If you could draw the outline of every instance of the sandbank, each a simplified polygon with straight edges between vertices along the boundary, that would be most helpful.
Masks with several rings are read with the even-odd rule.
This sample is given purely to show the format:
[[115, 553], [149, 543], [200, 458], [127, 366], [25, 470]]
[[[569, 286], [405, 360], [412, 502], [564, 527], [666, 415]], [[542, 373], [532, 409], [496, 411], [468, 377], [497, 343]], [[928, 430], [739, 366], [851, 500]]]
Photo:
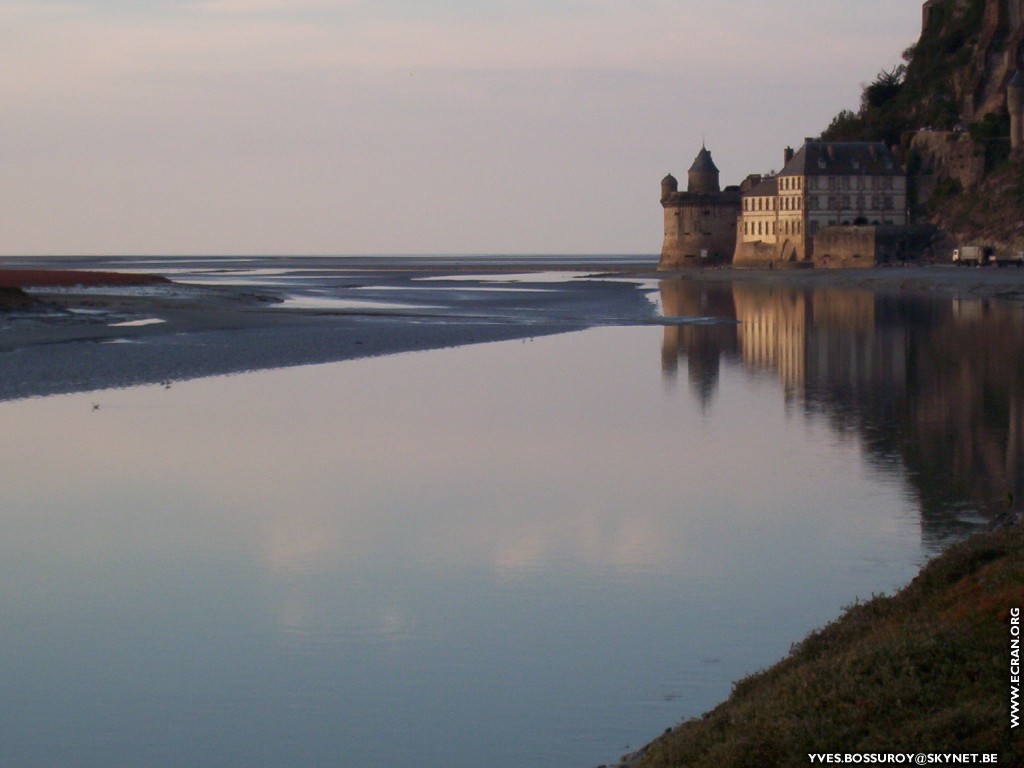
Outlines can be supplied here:
[[[597, 324], [650, 322], [655, 307], [635, 283], [610, 280], [529, 283], [529, 276], [514, 283], [490, 282], [496, 270], [488, 268], [480, 278], [454, 273], [466, 271], [465, 265], [396, 266], [387, 260], [371, 267], [307, 261], [297, 280], [260, 279], [250, 286], [195, 279], [195, 274], [173, 279], [150, 275], [109, 276], [108, 271], [67, 269], [66, 262], [57, 262], [51, 271], [36, 266], [30, 279], [23, 274], [7, 278], [0, 272], [0, 368], [0, 400], [183, 380], [194, 378], [569, 332]], [[504, 271], [522, 275], [522, 264]]]
[[[657, 272], [656, 259], [532, 258], [499, 257], [474, 259], [247, 259], [259, 279], [237, 284], [217, 280], [227, 271], [217, 259], [82, 259], [0, 260], [0, 400], [179, 380], [567, 332], [598, 325], [630, 325], [678, 322], [679, 318], [661, 319], [650, 296], [662, 279], [717, 283], [740, 282], [805, 289], [838, 288], [1012, 301], [1024, 301], [1024, 269], [938, 266], [844, 270], [786, 270], [768, 271], [721, 269]], [[280, 272], [280, 280], [260, 276]], [[566, 279], [550, 279], [554, 271]], [[140, 274], [139, 263], [151, 269]]]

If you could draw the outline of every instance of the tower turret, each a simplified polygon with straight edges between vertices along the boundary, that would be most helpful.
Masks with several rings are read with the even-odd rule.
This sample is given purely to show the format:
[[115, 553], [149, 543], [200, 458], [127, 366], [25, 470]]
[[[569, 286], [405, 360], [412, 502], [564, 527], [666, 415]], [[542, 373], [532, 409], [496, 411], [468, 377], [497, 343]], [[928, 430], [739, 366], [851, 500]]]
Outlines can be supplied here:
[[664, 202], [670, 198], [674, 194], [678, 191], [678, 182], [675, 177], [668, 173], [661, 183], [661, 201]]
[[715, 165], [710, 153], [703, 145], [688, 173], [688, 191], [692, 193], [720, 193], [719, 170]]

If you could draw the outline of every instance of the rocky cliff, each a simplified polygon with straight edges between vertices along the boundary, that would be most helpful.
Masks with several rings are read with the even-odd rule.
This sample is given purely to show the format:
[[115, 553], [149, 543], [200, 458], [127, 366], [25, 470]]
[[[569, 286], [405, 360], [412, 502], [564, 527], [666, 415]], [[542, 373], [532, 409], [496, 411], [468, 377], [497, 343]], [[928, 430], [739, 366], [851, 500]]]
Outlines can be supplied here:
[[1003, 250], [1024, 250], [1024, 160], [1021, 150], [1011, 151], [1007, 87], [1018, 68], [1024, 69], [1024, 0], [928, 0], [923, 6], [922, 32], [918, 41], [904, 52], [905, 64], [880, 74], [864, 91], [859, 110], [841, 112], [822, 135], [830, 140], [881, 140], [900, 149], [911, 177], [911, 208], [915, 220], [935, 224], [944, 229], [955, 243], [977, 242]]

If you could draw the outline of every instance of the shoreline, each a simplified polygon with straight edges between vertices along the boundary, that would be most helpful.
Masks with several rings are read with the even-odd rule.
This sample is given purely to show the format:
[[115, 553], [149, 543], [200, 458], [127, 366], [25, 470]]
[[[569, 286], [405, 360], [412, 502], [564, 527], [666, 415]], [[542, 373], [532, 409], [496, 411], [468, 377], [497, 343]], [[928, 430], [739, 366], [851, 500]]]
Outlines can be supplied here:
[[1024, 738], [1011, 730], [1011, 616], [1024, 598], [1019, 575], [1024, 567], [1024, 530], [1019, 509], [989, 530], [976, 533], [929, 560], [909, 583], [891, 595], [878, 595], [845, 608], [835, 620], [803, 637], [781, 660], [734, 683], [732, 694], [712, 709], [669, 728], [640, 749], [600, 768], [717, 768], [721, 766], [798, 765], [810, 754], [939, 753], [998, 753], [998, 765], [1024, 766]]
[[959, 267], [951, 265], [904, 266], [902, 267], [878, 267], [859, 269], [800, 269], [766, 270], [723, 268], [655, 273], [660, 276], [710, 283], [735, 282], [750, 282], [768, 285], [813, 288], [817, 287], [859, 289], [888, 293], [914, 293], [966, 298], [992, 298], [1010, 301], [1024, 301], [1024, 269], [1015, 267]]
[[[745, 283], [784, 289], [869, 291], [880, 294], [908, 294], [978, 301], [1024, 301], [1024, 269], [937, 266], [856, 270], [790, 270], [768, 271], [717, 269], [660, 273], [643, 265], [609, 270], [577, 280], [567, 273], [592, 272], [576, 261], [560, 270], [548, 265], [524, 266], [430, 265], [430, 270], [383, 265], [325, 278], [334, 294], [353, 296], [368, 288], [411, 302], [405, 309], [373, 307], [338, 309], [284, 305], [291, 288], [188, 283], [151, 275], [76, 283], [81, 273], [49, 274], [45, 285], [12, 286], [32, 302], [0, 311], [0, 360], [9, 374], [0, 385], [0, 400], [177, 381], [246, 372], [577, 331], [600, 324], [635, 325], [676, 325], [682, 318], [659, 318], [643, 296], [664, 279], [713, 284]], [[517, 275], [532, 271], [564, 271], [565, 281], [545, 284], [541, 281], [499, 287], [472, 274]], [[649, 745], [609, 766], [631, 768], [651, 756]]]
[[[652, 262], [615, 263], [613, 259], [574, 257], [563, 262], [556, 259], [375, 260], [269, 259], [275, 270], [294, 269], [301, 281], [252, 284], [189, 280], [174, 268], [195, 260], [33, 260], [33, 279], [26, 279], [24, 262], [0, 261], [0, 364], [10, 373], [0, 385], [0, 400], [188, 379], [578, 331], [597, 325], [677, 325], [680, 318], [661, 318], [647, 295], [663, 280], [713, 284], [744, 283], [808, 290], [821, 288], [935, 296], [973, 300], [1024, 301], [1024, 268], [958, 268], [950, 265], [854, 270], [754, 270], [723, 268], [659, 273]], [[237, 263], [208, 259], [202, 264], [215, 277], [239, 268]], [[18, 280], [4, 280], [5, 267], [23, 269]], [[553, 281], [542, 276], [553, 271], [565, 273], [565, 280]], [[295, 293], [308, 302], [285, 303]], [[124, 267], [144, 265], [145, 273]], [[330, 302], [350, 301], [340, 309]]]
[[[440, 266], [414, 270], [386, 263], [367, 269], [326, 271], [292, 285], [207, 284], [158, 275], [71, 270], [61, 263], [54, 269], [37, 268], [29, 280], [22, 274], [4, 286], [4, 270], [0, 268], [0, 363], [8, 373], [0, 383], [0, 400], [157, 383], [515, 339], [576, 331], [617, 318], [630, 323], [648, 322], [654, 307], [634, 285], [612, 282], [499, 288], [456, 275], [450, 283], [439, 282], [454, 271]], [[367, 298], [366, 285], [372, 285], [378, 293]], [[522, 273], [519, 265], [501, 271]]]

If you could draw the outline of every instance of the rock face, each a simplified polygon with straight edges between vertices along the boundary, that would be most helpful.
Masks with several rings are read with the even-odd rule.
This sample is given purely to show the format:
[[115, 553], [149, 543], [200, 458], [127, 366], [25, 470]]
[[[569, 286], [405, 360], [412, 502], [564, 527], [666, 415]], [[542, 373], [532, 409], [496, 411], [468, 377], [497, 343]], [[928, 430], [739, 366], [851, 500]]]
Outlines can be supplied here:
[[[1024, 0], [985, 0], [981, 25], [974, 48], [976, 66], [963, 70], [959, 84], [963, 118], [967, 121], [981, 120], [986, 114], [1000, 112], [1006, 108], [1007, 85], [1021, 65], [1021, 55], [1024, 50]], [[972, 3], [961, 0], [956, 4], [968, 7]]]
[[930, 0], [923, 5], [923, 28], [921, 38], [910, 50], [900, 109], [911, 118], [911, 133], [904, 132], [902, 142], [913, 181], [917, 221], [939, 225], [957, 243], [984, 244], [1001, 251], [1024, 249], [1024, 154], [1021, 136], [1024, 120], [1021, 85], [1024, 68], [1024, 0]]
[[[1003, 113], [1006, 108], [1006, 88], [1017, 69], [1021, 68], [1024, 51], [1024, 0], [930, 0], [924, 4], [922, 34], [917, 44], [908, 50], [912, 59], [907, 72], [907, 83], [921, 101], [936, 100], [949, 106], [952, 113], [965, 123], [977, 121], [992, 113]], [[929, 110], [917, 110], [923, 117]]]

